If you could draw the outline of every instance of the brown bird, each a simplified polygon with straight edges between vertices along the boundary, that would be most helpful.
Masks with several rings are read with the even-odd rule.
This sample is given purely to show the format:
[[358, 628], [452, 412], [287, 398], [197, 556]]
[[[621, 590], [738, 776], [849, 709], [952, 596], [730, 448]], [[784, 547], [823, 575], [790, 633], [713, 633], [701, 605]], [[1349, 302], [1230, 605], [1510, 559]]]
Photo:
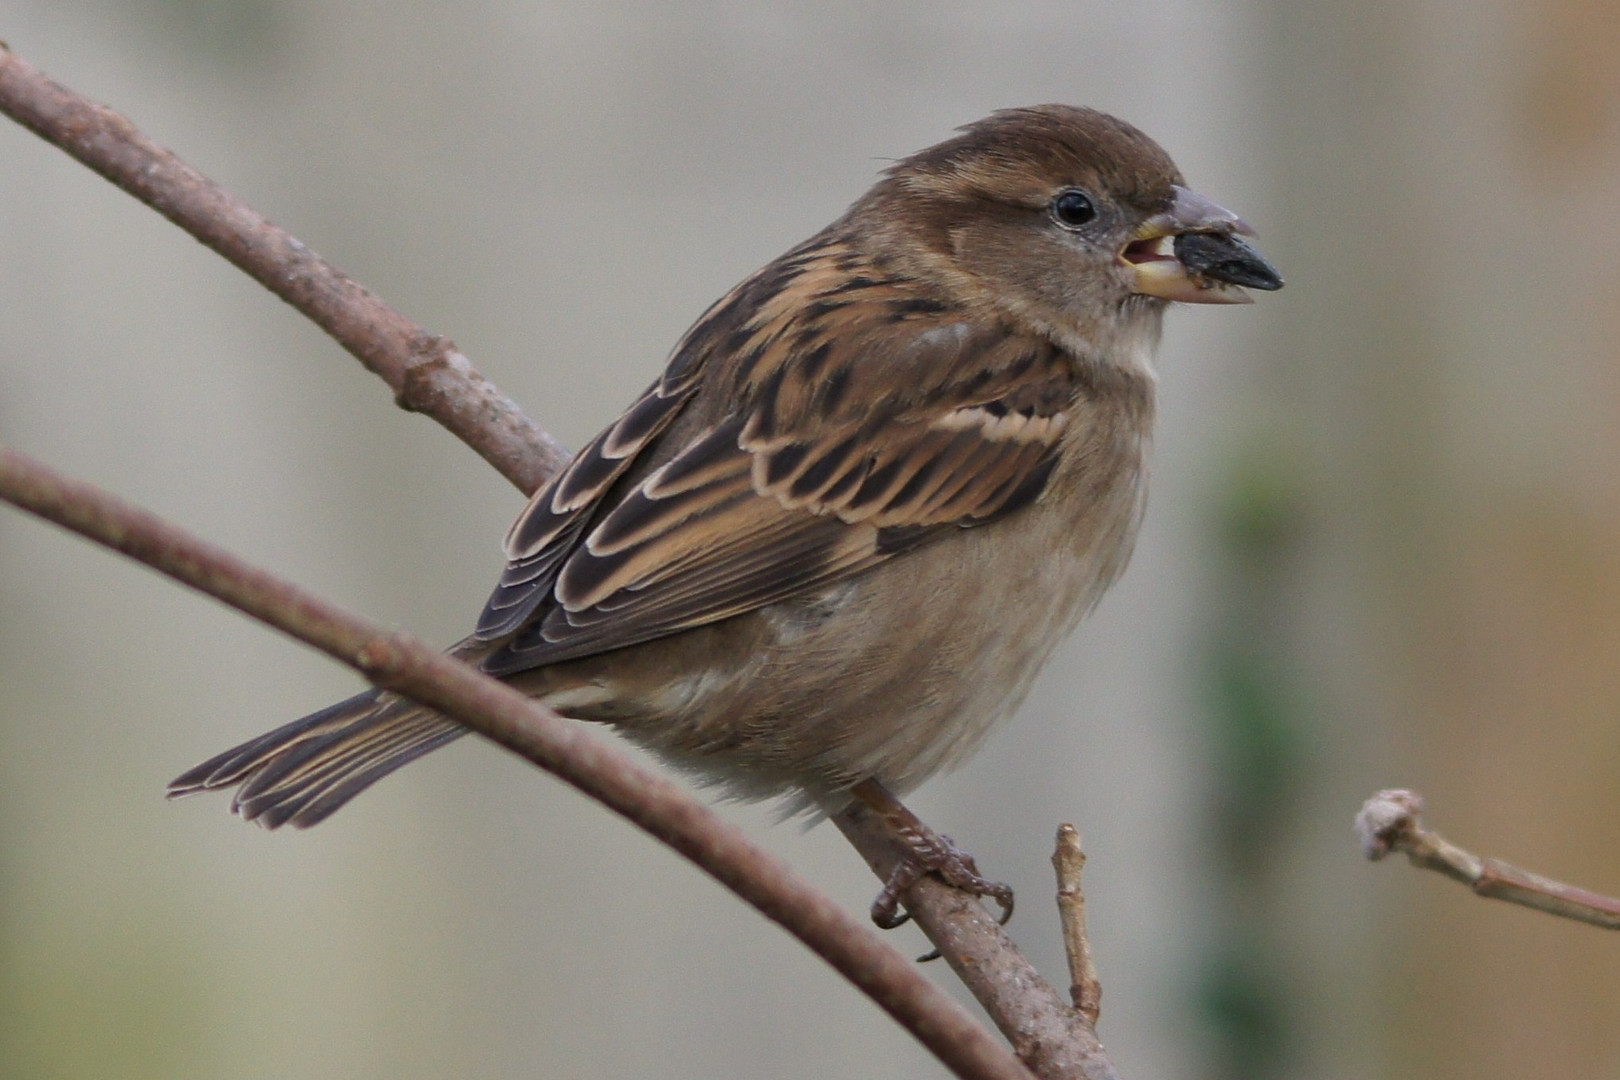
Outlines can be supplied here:
[[[661, 377], [531, 500], [506, 537], [507, 566], [472, 635], [451, 651], [571, 717], [603, 722], [734, 797], [787, 799], [787, 810], [839, 811], [855, 790], [902, 793], [963, 758], [1017, 704], [1051, 651], [1124, 569], [1142, 512], [1146, 447], [1154, 416], [1153, 356], [1167, 302], [1232, 303], [1249, 299], [1239, 286], [1279, 289], [1282, 279], [1240, 236], [1251, 232], [1238, 217], [1187, 189], [1167, 153], [1134, 127], [1095, 110], [1049, 105], [999, 112], [896, 164], [837, 221], [755, 273], [710, 307], [676, 346]], [[462, 727], [410, 701], [374, 689], [287, 725], [206, 762], [171, 783], [171, 796], [236, 785], [233, 811], [269, 827], [315, 825], [385, 774], [463, 734]], [[972, 862], [940, 845], [922, 844], [923, 867], [972, 886]]]

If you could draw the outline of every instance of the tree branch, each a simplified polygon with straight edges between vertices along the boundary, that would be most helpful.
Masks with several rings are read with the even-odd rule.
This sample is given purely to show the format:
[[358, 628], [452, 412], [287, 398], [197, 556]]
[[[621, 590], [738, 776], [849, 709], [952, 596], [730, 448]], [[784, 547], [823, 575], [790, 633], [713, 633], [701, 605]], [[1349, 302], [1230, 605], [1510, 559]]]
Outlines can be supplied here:
[[1477, 895], [1505, 901], [1607, 929], [1620, 929], [1620, 900], [1541, 876], [1498, 859], [1478, 856], [1450, 842], [1437, 833], [1423, 827], [1420, 816], [1424, 806], [1422, 797], [1413, 791], [1394, 789], [1380, 791], [1366, 802], [1356, 818], [1356, 829], [1367, 858], [1376, 861], [1395, 851], [1404, 851], [1413, 865], [1438, 872], [1470, 886]]
[[430, 416], [473, 449], [527, 495], [567, 461], [569, 454], [470, 364], [449, 339], [424, 331], [317, 255], [298, 240], [141, 133], [129, 120], [53, 81], [0, 43], [0, 111], [168, 218], [313, 321], [391, 388], [400, 407]]
[[[0, 450], [5, 499], [131, 555], [358, 668], [376, 683], [430, 705], [559, 776], [663, 839], [802, 940], [864, 991], [961, 1076], [1027, 1076], [1020, 1065], [893, 950], [777, 862], [719, 822], [704, 806], [520, 694], [408, 639], [379, 630], [97, 491], [56, 477], [19, 455]], [[307, 316], [391, 387], [400, 406], [428, 415], [468, 445], [527, 494], [567, 462], [567, 453], [473, 367], [451, 342], [416, 326], [278, 227], [140, 133], [125, 117], [54, 82], [0, 43], [0, 110], [167, 217]], [[1118, 1077], [1089, 1024], [1045, 982], [977, 902], [932, 878], [924, 878], [905, 897], [907, 909], [1040, 1077], [1108, 1080]], [[853, 811], [834, 820], [883, 879], [900, 857], [896, 842], [871, 815]]]
[[1029, 1074], [987, 1032], [871, 930], [668, 779], [645, 768], [514, 689], [405, 635], [372, 625], [87, 484], [70, 480], [14, 451], [0, 448], [0, 498], [134, 559], [317, 648], [362, 673], [376, 685], [427, 704], [548, 771], [665, 842], [794, 935], [867, 994], [961, 1077], [1029, 1080]]
[[[905, 897], [906, 909], [1031, 1069], [1044, 1080], [1120, 1080], [1092, 1025], [1040, 975], [979, 900], [929, 875], [915, 883]], [[879, 877], [886, 880], [907, 853], [903, 843], [883, 825], [878, 813], [857, 803], [832, 820]]]

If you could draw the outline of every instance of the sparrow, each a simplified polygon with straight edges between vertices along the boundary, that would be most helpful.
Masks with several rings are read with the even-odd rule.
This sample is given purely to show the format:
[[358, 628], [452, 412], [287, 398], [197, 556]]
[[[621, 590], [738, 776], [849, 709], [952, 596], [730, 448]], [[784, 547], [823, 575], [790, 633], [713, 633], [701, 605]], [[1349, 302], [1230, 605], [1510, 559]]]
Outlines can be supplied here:
[[[1152, 359], [1168, 303], [1247, 303], [1245, 288], [1278, 289], [1283, 279], [1244, 238], [1253, 232], [1235, 215], [1189, 189], [1167, 153], [1134, 126], [1092, 109], [1048, 105], [1000, 111], [895, 164], [839, 219], [738, 284], [697, 319], [652, 385], [533, 496], [505, 538], [506, 565], [473, 631], [451, 653], [573, 718], [604, 723], [732, 798], [783, 800], [784, 812], [836, 813], [863, 790], [902, 794], [964, 758], [1017, 704], [1056, 645], [1123, 571], [1141, 518], [1156, 385]], [[315, 825], [386, 774], [464, 734], [456, 723], [403, 697], [372, 689], [233, 748], [175, 779], [170, 796], [234, 786], [233, 811], [266, 827]], [[965, 857], [950, 866], [964, 883], [977, 874]]]

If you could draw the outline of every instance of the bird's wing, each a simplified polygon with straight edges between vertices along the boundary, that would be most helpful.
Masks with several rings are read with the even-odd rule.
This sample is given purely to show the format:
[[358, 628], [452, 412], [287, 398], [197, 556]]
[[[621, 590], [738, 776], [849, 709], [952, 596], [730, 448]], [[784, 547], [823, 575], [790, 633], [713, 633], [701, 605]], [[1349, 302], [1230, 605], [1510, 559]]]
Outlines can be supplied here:
[[481, 637], [513, 636], [483, 664], [499, 675], [628, 646], [759, 608], [865, 570], [954, 527], [981, 524], [1028, 504], [1042, 493], [1080, 392], [1074, 364], [1052, 344], [958, 319], [937, 302], [909, 297], [901, 287], [860, 277], [835, 289], [827, 278], [810, 297], [792, 295], [814, 271], [813, 265], [749, 302], [746, 318], [733, 320], [722, 351], [707, 360], [710, 378], [729, 380], [736, 405], [677, 445], [656, 446], [657, 468], [615, 485], [695, 392], [694, 385], [654, 386], [616, 425], [593, 442], [517, 522], [509, 540], [510, 563], [480, 625]]
[[507, 564], [481, 615], [474, 635], [481, 640], [493, 640], [513, 634], [549, 599], [559, 570], [575, 549], [588, 524], [605, 510], [608, 492], [684, 408], [696, 387], [692, 378], [672, 382], [667, 375], [652, 386], [610, 427], [585, 446], [559, 474], [537, 491], [508, 532], [505, 544]]

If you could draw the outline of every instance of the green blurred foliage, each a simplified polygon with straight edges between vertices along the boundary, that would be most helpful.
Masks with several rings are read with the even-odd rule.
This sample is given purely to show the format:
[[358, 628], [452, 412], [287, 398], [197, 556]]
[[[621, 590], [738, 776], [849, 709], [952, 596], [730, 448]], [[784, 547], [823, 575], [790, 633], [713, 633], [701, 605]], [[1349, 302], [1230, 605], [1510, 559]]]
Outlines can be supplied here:
[[43, 917], [38, 924], [0, 935], [0, 1074], [20, 1080], [66, 1080], [166, 1078], [206, 1074], [209, 1036], [206, 974], [188, 959], [185, 935], [161, 912], [144, 921], [110, 899], [97, 931], [85, 935], [82, 925]]
[[1271, 444], [1234, 454], [1214, 517], [1224, 563], [1201, 668], [1204, 736], [1210, 755], [1206, 827], [1208, 868], [1216, 883], [1210, 939], [1196, 984], [1197, 1009], [1215, 1037], [1208, 1076], [1252, 1080], [1289, 1075], [1297, 1062], [1295, 1051], [1306, 1019], [1290, 1000], [1287, 951], [1270, 924], [1284, 904], [1277, 878], [1289, 841], [1300, 826], [1306, 810], [1303, 797], [1311, 770], [1309, 723], [1288, 628], [1297, 568], [1294, 556], [1308, 534], [1304, 487], [1291, 454]]

